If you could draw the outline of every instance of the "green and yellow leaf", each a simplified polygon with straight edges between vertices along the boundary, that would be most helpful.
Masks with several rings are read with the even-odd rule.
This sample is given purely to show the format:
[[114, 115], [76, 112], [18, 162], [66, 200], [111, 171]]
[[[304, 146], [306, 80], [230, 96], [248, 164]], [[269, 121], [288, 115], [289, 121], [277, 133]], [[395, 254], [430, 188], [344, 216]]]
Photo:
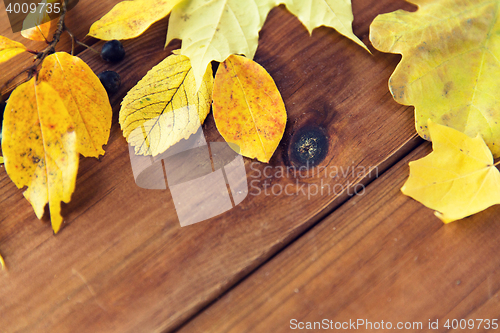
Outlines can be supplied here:
[[64, 52], [58, 52], [47, 57], [44, 61], [38, 76], [40, 82], [47, 82], [58, 93], [62, 100], [73, 121], [77, 138], [77, 151], [83, 155], [89, 157], [97, 157], [104, 154], [103, 145], [107, 144], [109, 138], [112, 116], [112, 109], [106, 92], [100, 81], [87, 64], [79, 58]]
[[26, 51], [26, 47], [22, 44], [18, 42], [14, 41], [11, 40], [3, 36], [0, 36], [0, 63], [5, 62], [17, 55]]
[[60, 212], [61, 201], [68, 203], [74, 190], [79, 162], [77, 148], [77, 139], [72, 119], [58, 93], [46, 82], [35, 83], [34, 78], [15, 89], [8, 101], [4, 114], [2, 147], [6, 170], [9, 176], [19, 189], [27, 186], [24, 196], [31, 204], [38, 218], [42, 217], [44, 213], [44, 207], [48, 202], [53, 230], [56, 234], [61, 227], [62, 219]]
[[389, 81], [389, 87], [396, 101], [405, 105], [415, 105], [416, 130], [424, 139], [429, 139], [430, 135], [427, 125], [427, 119], [456, 129], [472, 137], [480, 133], [495, 157], [500, 156], [500, 100], [496, 97], [500, 88], [500, 30], [499, 1], [485, 0], [467, 0], [463, 1], [447, 0], [410, 0], [420, 8], [415, 12], [398, 11], [378, 16], [371, 25], [370, 39], [375, 48], [381, 51], [402, 54], [402, 59]]
[[222, 63], [230, 54], [243, 54], [249, 58], [253, 58], [257, 49], [259, 34], [269, 11], [278, 4], [279, 0], [250, 0], [246, 1], [236, 0], [214, 0], [208, 2], [204, 0], [194, 0], [180, 2], [173, 10], [170, 18], [166, 44], [175, 38], [183, 39], [180, 53], [190, 58], [197, 85], [201, 84], [202, 78], [209, 63], [214, 60]]
[[433, 147], [433, 152], [424, 158], [410, 163], [410, 177], [401, 189], [404, 194], [411, 197], [432, 209], [436, 210], [436, 214], [445, 224], [463, 218], [481, 211], [489, 207], [500, 203], [500, 171], [495, 167], [492, 154], [479, 134], [474, 139], [456, 130], [433, 122], [429, 120], [428, 125]]
[[367, 47], [360, 40], [353, 32], [352, 28], [353, 16], [351, 2], [350, 0], [284, 0], [287, 8], [291, 13], [298, 17], [310, 33], [317, 27], [324, 26], [333, 28], [341, 34], [349, 38], [368, 51]]
[[264, 68], [250, 59], [240, 56], [232, 55], [220, 65], [216, 75], [213, 96], [213, 112], [216, 125], [220, 133], [228, 143], [236, 144], [239, 148], [241, 155], [252, 158], [256, 158], [262, 162], [269, 162], [281, 139], [285, 129], [287, 116], [284, 104], [280, 94], [273, 80]]
[[204, 121], [210, 110], [213, 84], [213, 77], [212, 70], [210, 65], [205, 68], [205, 74], [200, 89], [196, 89], [196, 84], [192, 67], [188, 58], [184, 56], [175, 54], [168, 57], [148, 72], [146, 76], [133, 88], [129, 92], [122, 102], [119, 119], [123, 134], [129, 143], [134, 147], [137, 155], [150, 155], [155, 156], [162, 153], [179, 141], [187, 138], [196, 132]]
[[167, 16], [175, 5], [182, 0], [132, 0], [130, 1], [123, 1], [119, 3], [109, 12], [91, 26], [89, 35], [103, 40], [111, 40], [116, 39], [121, 40], [134, 38], [140, 35], [150, 27], [154, 23]]

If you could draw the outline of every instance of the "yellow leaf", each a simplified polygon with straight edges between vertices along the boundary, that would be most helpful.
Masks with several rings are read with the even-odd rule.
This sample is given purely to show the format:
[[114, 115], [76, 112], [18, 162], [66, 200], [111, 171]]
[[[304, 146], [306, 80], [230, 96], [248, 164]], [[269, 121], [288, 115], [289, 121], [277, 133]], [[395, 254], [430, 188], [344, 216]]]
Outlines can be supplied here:
[[4, 62], [25, 51], [26, 51], [26, 47], [22, 44], [18, 42], [13, 41], [3, 36], [0, 36], [0, 63]]
[[182, 0], [133, 0], [131, 1], [123, 1], [119, 3], [109, 12], [99, 20], [94, 23], [90, 28], [89, 35], [104, 40], [111, 40], [116, 39], [121, 40], [134, 38], [140, 35], [150, 27], [155, 22], [167, 16], [175, 5]]
[[285, 107], [280, 94], [271, 76], [258, 64], [251, 60], [241, 56], [232, 55], [220, 65], [216, 75], [213, 96], [213, 111], [217, 129], [228, 143], [236, 144], [240, 149], [241, 155], [252, 158], [256, 158], [262, 162], [269, 162], [283, 135], [287, 119]]
[[0, 164], [3, 164], [4, 162], [3, 156], [0, 156]]
[[351, 4], [351, 0], [284, 0], [286, 6], [291, 13], [298, 17], [300, 21], [304, 24], [310, 33], [316, 28], [322, 26], [331, 27], [338, 31], [341, 34], [349, 38], [368, 51], [367, 47], [359, 39], [353, 32], [352, 28], [353, 16]]
[[188, 57], [180, 55], [171, 55], [149, 71], [145, 77], [129, 92], [122, 102], [119, 119], [123, 134], [129, 143], [134, 146], [137, 155], [150, 155], [155, 156], [162, 153], [170, 147], [181, 140], [186, 139], [197, 131], [204, 121], [210, 110], [213, 82], [212, 70], [210, 64], [206, 69], [201, 88], [197, 91], [193, 71]]
[[8, 101], [4, 115], [2, 148], [6, 171], [13, 182], [20, 188], [27, 186], [24, 196], [31, 203], [38, 218], [43, 216], [45, 204], [49, 204], [52, 226], [55, 233], [59, 231], [62, 221], [60, 213], [60, 205], [61, 201], [68, 203], [74, 190], [78, 167], [77, 140], [73, 122], [58, 93], [46, 82], [35, 84], [34, 78], [15, 89]]
[[410, 177], [402, 188], [402, 192], [432, 209], [437, 210], [436, 214], [445, 224], [472, 215], [500, 202], [500, 172], [494, 165], [493, 156], [480, 135], [472, 138], [456, 130], [433, 122], [429, 120], [428, 126], [432, 140], [433, 152], [424, 158], [410, 163]]
[[0, 254], [0, 267], [3, 271], [6, 267], [5, 262], [2, 256]]
[[40, 81], [48, 82], [60, 96], [75, 125], [75, 130], [77, 137], [77, 151], [85, 156], [96, 157], [105, 152], [101, 147], [107, 143], [109, 138], [112, 116], [112, 109], [106, 92], [99, 79], [88, 66], [88, 65], [79, 58], [64, 52], [58, 52], [47, 57], [44, 61], [38, 76]]
[[378, 16], [371, 25], [370, 38], [374, 47], [381, 51], [402, 54], [402, 59], [389, 81], [389, 87], [396, 101], [402, 104], [415, 106], [416, 127], [419, 135], [429, 140], [429, 130], [427, 126], [427, 119], [456, 129], [472, 137], [480, 134], [496, 157], [500, 155], [500, 101], [497, 97], [500, 86], [500, 36], [499, 1], [485, 0], [470, 0], [466, 1], [444, 0], [431, 1], [427, 0], [411, 0], [420, 8], [415, 12], [398, 11]]
[[52, 25], [55, 21], [51, 21], [46, 9], [47, 0], [42, 0], [39, 4], [34, 13], [28, 13], [28, 14], [23, 22], [23, 28], [20, 34], [25, 38], [37, 41], [47, 41], [49, 37], [50, 32]]
[[181, 54], [190, 57], [197, 85], [199, 86], [208, 64], [213, 60], [223, 62], [230, 54], [243, 54], [250, 58], [254, 57], [258, 44], [259, 32], [263, 25], [268, 12], [280, 2], [276, 0], [214, 0], [208, 2], [204, 0], [194, 0], [180, 2], [173, 10], [170, 18], [166, 44], [176, 38], [182, 39]]

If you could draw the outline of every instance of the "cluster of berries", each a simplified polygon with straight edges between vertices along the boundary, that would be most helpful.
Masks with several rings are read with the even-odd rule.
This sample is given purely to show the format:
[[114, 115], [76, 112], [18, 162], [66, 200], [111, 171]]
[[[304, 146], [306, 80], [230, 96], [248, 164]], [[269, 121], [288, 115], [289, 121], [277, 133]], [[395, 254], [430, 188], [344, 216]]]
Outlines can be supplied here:
[[[112, 40], [105, 43], [101, 50], [101, 55], [102, 59], [108, 62], [118, 62], [122, 60], [125, 56], [125, 51], [120, 41], [116, 40]], [[109, 95], [113, 94], [117, 92], [119, 88], [121, 83], [119, 74], [113, 71], [105, 71], [97, 75]]]

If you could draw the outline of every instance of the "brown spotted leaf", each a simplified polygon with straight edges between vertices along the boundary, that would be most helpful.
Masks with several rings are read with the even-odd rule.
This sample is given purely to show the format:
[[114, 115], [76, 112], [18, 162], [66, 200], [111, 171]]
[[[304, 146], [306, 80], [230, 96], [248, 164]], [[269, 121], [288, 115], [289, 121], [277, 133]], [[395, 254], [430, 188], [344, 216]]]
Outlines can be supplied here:
[[63, 220], [60, 211], [61, 202], [69, 202], [75, 186], [78, 167], [77, 137], [74, 128], [74, 123], [58, 93], [46, 82], [35, 83], [34, 78], [15, 89], [8, 101], [4, 115], [2, 148], [6, 171], [13, 182], [20, 188], [27, 186], [24, 196], [31, 204], [38, 218], [43, 217], [45, 204], [49, 204], [52, 226], [55, 233], [59, 231]]

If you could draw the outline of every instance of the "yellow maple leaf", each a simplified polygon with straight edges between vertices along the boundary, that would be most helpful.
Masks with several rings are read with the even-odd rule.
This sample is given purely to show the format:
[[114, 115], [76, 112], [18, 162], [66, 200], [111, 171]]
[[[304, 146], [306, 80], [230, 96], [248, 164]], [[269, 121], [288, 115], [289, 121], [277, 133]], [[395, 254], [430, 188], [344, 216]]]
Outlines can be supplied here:
[[389, 86], [396, 101], [405, 105], [415, 105], [416, 130], [424, 139], [429, 139], [428, 119], [456, 129], [472, 137], [480, 133], [495, 157], [500, 155], [500, 102], [496, 96], [500, 87], [500, 39], [499, 0], [469, 0], [465, 1], [445, 0], [432, 1], [424, 0], [410, 0], [420, 8], [412, 13], [400, 10], [378, 16], [370, 27], [370, 41], [380, 51], [403, 54], [402, 59], [390, 79]]
[[4, 115], [2, 148], [6, 171], [18, 188], [28, 187], [24, 195], [31, 204], [38, 218], [42, 217], [44, 213], [44, 207], [48, 202], [53, 230], [56, 234], [61, 227], [62, 219], [60, 212], [61, 201], [68, 203], [74, 190], [79, 162], [77, 148], [77, 139], [72, 119], [58, 93], [46, 82], [37, 83], [34, 78], [21, 85], [14, 90], [7, 103]]
[[410, 177], [401, 189], [404, 194], [411, 197], [432, 209], [437, 210], [436, 214], [445, 224], [472, 215], [500, 202], [500, 172], [494, 165], [493, 156], [480, 135], [472, 138], [454, 129], [433, 122], [429, 119], [428, 125], [433, 147], [433, 152], [424, 158], [410, 163]]
[[172, 11], [168, 26], [166, 45], [172, 40], [178, 38], [183, 40], [180, 53], [190, 58], [197, 84], [201, 84], [201, 79], [208, 64], [214, 60], [222, 63], [230, 54], [241, 54], [253, 59], [258, 45], [259, 32], [263, 25], [269, 11], [278, 4], [279, 0], [250, 0], [246, 1], [234, 0], [216, 0], [208, 2], [201, 0], [194, 0], [180, 2]]
[[89, 35], [104, 40], [109, 40], [116, 39], [121, 40], [134, 38], [140, 35], [150, 27], [155, 22], [167, 16], [175, 5], [182, 0], [133, 0], [131, 1], [123, 1], [119, 3], [109, 12], [99, 20], [94, 23], [90, 28]]
[[241, 54], [253, 59], [258, 45], [259, 32], [263, 25], [269, 11], [281, 3], [285, 3], [289, 10], [301, 19], [310, 32], [315, 28], [323, 25], [334, 28], [366, 49], [366, 46], [352, 33], [352, 23], [353, 17], [350, 0], [251, 0], [247, 1], [235, 0], [214, 0], [210, 1], [200, 0], [133, 0], [120, 2], [107, 14], [91, 26], [89, 35], [104, 40], [133, 38], [139, 36], [153, 23], [165, 17], [172, 11], [170, 18], [166, 44], [172, 40], [178, 38], [183, 40], [181, 54], [190, 57], [198, 89], [201, 84], [207, 65], [214, 60], [222, 63], [230, 54]]
[[54, 90], [58, 93], [66, 107], [73, 120], [77, 137], [77, 151], [85, 156], [96, 157], [104, 154], [103, 145], [107, 144], [109, 138], [112, 116], [112, 110], [107, 93], [98, 78], [86, 63], [79, 58], [71, 55], [65, 52], [58, 52], [47, 57], [44, 61], [38, 76], [38, 82], [48, 82]]
[[7, 61], [17, 55], [26, 51], [26, 47], [22, 44], [18, 42], [14, 41], [11, 40], [3, 36], [0, 36], [0, 63]]
[[280, 94], [273, 80], [264, 68], [250, 59], [241, 56], [231, 55], [219, 66], [214, 84], [213, 101], [213, 113], [217, 128], [226, 141], [239, 147], [241, 155], [252, 158], [256, 158], [262, 162], [269, 162], [283, 135], [285, 129], [287, 116], [284, 104]]
[[38, 41], [47, 41], [53, 24], [56, 22], [51, 20], [47, 12], [47, 0], [42, 0], [38, 5], [34, 13], [29, 12], [23, 22], [23, 27], [21, 33], [22, 36], [28, 39]]
[[324, 26], [333, 28], [341, 34], [349, 38], [368, 51], [367, 47], [361, 41], [353, 32], [352, 28], [353, 16], [351, 2], [350, 0], [341, 1], [337, 0], [283, 0], [288, 10], [298, 18], [305, 26], [310, 34], [316, 27]]
[[213, 76], [211, 66], [207, 66], [201, 87], [197, 90], [193, 72], [189, 59], [185, 56], [173, 54], [149, 71], [143, 79], [133, 88], [129, 92], [122, 102], [119, 119], [123, 134], [129, 143], [134, 147], [137, 155], [150, 155], [155, 156], [162, 153], [170, 147], [181, 140], [186, 139], [197, 131], [204, 121], [210, 110], [213, 82]]

